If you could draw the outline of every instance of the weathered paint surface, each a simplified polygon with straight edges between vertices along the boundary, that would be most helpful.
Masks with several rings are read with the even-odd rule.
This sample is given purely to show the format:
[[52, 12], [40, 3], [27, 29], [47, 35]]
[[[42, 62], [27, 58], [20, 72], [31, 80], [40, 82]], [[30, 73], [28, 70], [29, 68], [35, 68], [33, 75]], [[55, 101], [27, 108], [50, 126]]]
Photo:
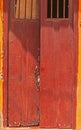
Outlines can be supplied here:
[[72, 117], [74, 114], [75, 115], [74, 111], [72, 116], [72, 113], [72, 112], [75, 106], [73, 103], [73, 99], [72, 94], [74, 93], [73, 90], [73, 86], [76, 87], [76, 86], [77, 85], [73, 84], [74, 79], [75, 81], [74, 76], [75, 72], [74, 71], [75, 69], [73, 64], [76, 64], [76, 60], [74, 61], [73, 53], [74, 54], [76, 54], [76, 51], [75, 51], [77, 48], [74, 50], [75, 47], [73, 47], [74, 40], [73, 35], [74, 35], [73, 30], [74, 27], [72, 21], [72, 4], [77, 5], [77, 3], [76, 1], [72, 3], [72, 0], [69, 1], [69, 20], [59, 20], [57, 19], [53, 21], [49, 19], [49, 20], [46, 19], [47, 11], [46, 12], [47, 6], [46, 8], [47, 2], [47, 0], [41, 1], [41, 32], [40, 36], [41, 42], [41, 47], [40, 52], [41, 50], [40, 69], [41, 76], [40, 99], [40, 126], [46, 128], [71, 128], [72, 124]]
[[[80, 37], [81, 33], [81, 22], [80, 24], [81, 18], [81, 0], [79, 0], [79, 23], [78, 21], [79, 25], [78, 23], [79, 31], [79, 56], [78, 63], [79, 61], [78, 70], [78, 84], [77, 99], [77, 109], [76, 120], [77, 118], [76, 123], [77, 127], [76, 130], [80, 130], [81, 128], [81, 35]], [[2, 37], [3, 32], [2, 29], [2, 9], [3, 11], [2, 7], [3, 3], [2, 5], [3, 1], [4, 0], [0, 0], [0, 74], [2, 71], [2, 42], [3, 44]], [[0, 116], [1, 118], [2, 108], [2, 96], [3, 98], [2, 91], [2, 86], [3, 82], [4, 81], [0, 80]], [[16, 129], [14, 128], [12, 128], [12, 130]], [[23, 128], [22, 130], [27, 130]], [[0, 118], [0, 122], [1, 124], [1, 120]], [[35, 130], [34, 128], [33, 130]]]
[[79, 36], [78, 40], [79, 46], [78, 44], [79, 51], [78, 64], [78, 79], [77, 92], [77, 110], [76, 119], [76, 123], [77, 127], [76, 125], [77, 129], [78, 130], [80, 130], [81, 128], [81, 0], [79, 0], [79, 15], [78, 13], [79, 17], [78, 24], [79, 31], [79, 35], [77, 36]]
[[[38, 125], [39, 123], [39, 90], [37, 86], [37, 81], [36, 76], [38, 68], [38, 64], [39, 48], [39, 20], [35, 19], [31, 23], [31, 20], [27, 21], [22, 18], [22, 20], [20, 21], [15, 20], [14, 17], [14, 0], [10, 1], [10, 17], [9, 24], [10, 22], [8, 29], [9, 27], [8, 53], [9, 53], [8, 57], [10, 57], [6, 60], [8, 60], [8, 76], [9, 74], [8, 83], [8, 103], [7, 101], [8, 107], [7, 112], [8, 120], [7, 122], [8, 126], [27, 126]], [[23, 13], [25, 12], [22, 9]], [[22, 5], [24, 6], [23, 3]], [[12, 20], [14, 19], [14, 21]], [[21, 15], [21, 12], [20, 13]], [[4, 30], [5, 32], [5, 29]]]

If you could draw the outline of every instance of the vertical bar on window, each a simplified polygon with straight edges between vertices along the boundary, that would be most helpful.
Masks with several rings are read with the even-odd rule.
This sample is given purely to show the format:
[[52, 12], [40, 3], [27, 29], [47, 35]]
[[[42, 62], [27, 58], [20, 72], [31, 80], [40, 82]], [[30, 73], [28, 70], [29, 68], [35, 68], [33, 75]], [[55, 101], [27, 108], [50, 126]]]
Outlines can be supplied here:
[[36, 5], [36, 18], [39, 19], [39, 0], [37, 0]]
[[14, 4], [15, 4], [15, 18], [19, 18], [19, 0], [16, 0]]
[[39, 17], [39, 0], [33, 0], [32, 9], [32, 19], [38, 19]]
[[31, 2], [31, 18], [32, 20], [32, 16], [33, 8], [33, 0]]
[[51, 0], [48, 0], [47, 7], [47, 18], [51, 18]]
[[18, 18], [20, 18], [20, 0], [19, 1], [19, 11]]
[[53, 0], [52, 9], [52, 16], [53, 18], [57, 18], [57, 0]]
[[65, 0], [63, 0], [63, 18], [65, 18], [65, 8], [66, 10], [65, 4]]
[[66, 0], [65, 3], [65, 18], [68, 18], [69, 12], [68, 8], [69, 2], [69, 0]]
[[25, 1], [25, 19], [26, 17], [26, 0]]
[[20, 18], [23, 19], [25, 18], [25, 0], [20, 0]]
[[18, 18], [20, 18], [20, 0], [19, 1], [19, 9]]
[[14, 16], [16, 19], [16, 12], [17, 0], [14, 0]]
[[60, 0], [59, 3], [59, 18], [63, 18], [63, 13], [64, 9], [63, 11], [64, 6], [63, 8], [64, 4], [64, 0]]
[[31, 15], [32, 13], [31, 14], [32, 8], [31, 10], [32, 6], [31, 8], [32, 4], [32, 0], [26, 0], [26, 17], [27, 19], [31, 19]]
[[52, 12], [53, 8], [52, 10], [53, 6], [52, 8], [53, 2], [53, 0], [51, 0], [51, 19], [53, 17]]
[[57, 0], [57, 18], [59, 18], [59, 0]]

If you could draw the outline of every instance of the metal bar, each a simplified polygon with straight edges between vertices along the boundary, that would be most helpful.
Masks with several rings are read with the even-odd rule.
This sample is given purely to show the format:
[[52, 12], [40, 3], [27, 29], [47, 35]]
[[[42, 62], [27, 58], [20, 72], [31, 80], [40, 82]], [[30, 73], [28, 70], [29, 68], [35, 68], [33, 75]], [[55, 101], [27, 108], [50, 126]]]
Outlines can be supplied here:
[[19, 18], [19, 0], [16, 0], [15, 2], [14, 0], [15, 10], [14, 12], [15, 18]]
[[25, 18], [25, 0], [20, 0], [20, 18], [23, 19]]
[[31, 18], [32, 20], [33, 8], [33, 4], [34, 0], [31, 0]]
[[52, 7], [53, 3], [53, 0], [51, 0], [51, 19], [53, 17], [52, 12], [52, 11], [53, 5]]
[[57, 0], [57, 18], [59, 18], [59, 0]]
[[28, 1], [25, 0], [25, 19], [26, 17], [26, 2]]
[[18, 18], [20, 18], [20, 0], [19, 1], [19, 11]]
[[16, 7], [17, 3], [16, 5], [16, 0], [14, 0], [14, 16], [16, 19]]
[[65, 0], [63, 0], [63, 18], [65, 18], [65, 13], [66, 9], [65, 4]]
[[26, 0], [26, 17], [27, 19], [31, 19], [31, 17], [32, 11], [31, 13], [32, 7], [32, 2], [31, 4], [32, 0]]
[[36, 3], [37, 5], [37, 0], [35, 0], [33, 1], [32, 10], [32, 19], [36, 19], [36, 16], [37, 7]]

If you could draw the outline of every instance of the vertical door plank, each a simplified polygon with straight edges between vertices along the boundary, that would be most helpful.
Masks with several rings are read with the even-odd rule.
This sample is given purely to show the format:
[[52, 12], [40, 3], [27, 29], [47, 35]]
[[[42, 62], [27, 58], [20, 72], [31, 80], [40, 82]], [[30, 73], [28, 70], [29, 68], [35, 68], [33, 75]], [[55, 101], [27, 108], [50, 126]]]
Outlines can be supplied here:
[[[73, 57], [74, 52], [73, 41], [74, 43], [73, 36], [73, 31], [71, 27], [72, 25], [71, 26], [67, 26], [67, 28], [63, 26], [63, 23], [60, 23], [59, 38], [60, 42], [61, 40], [60, 45], [60, 52], [59, 50], [60, 58], [60, 80], [59, 78], [60, 82], [60, 87], [59, 91], [60, 91], [59, 95], [60, 99], [59, 112], [59, 123], [58, 123], [60, 128], [71, 128], [72, 126], [72, 110], [73, 98], [72, 100], [73, 96], [72, 98], [73, 92], [73, 87], [75, 87], [74, 80], [74, 55]], [[62, 36], [64, 36], [63, 40], [62, 37]], [[66, 33], [67, 30], [67, 35]]]
[[[47, 6], [47, 0], [41, 0], [41, 35], [40, 33], [41, 39], [41, 57], [40, 61], [41, 65], [40, 66], [41, 80], [40, 97], [40, 127], [49, 128], [57, 128], [58, 118], [59, 99], [59, 90], [58, 92], [59, 84], [59, 52], [59, 48], [58, 35], [59, 27], [58, 29], [58, 25], [56, 22], [55, 24], [51, 22], [47, 22], [46, 18], [47, 14], [46, 10]], [[56, 29], [56, 30], [53, 29], [57, 28]]]

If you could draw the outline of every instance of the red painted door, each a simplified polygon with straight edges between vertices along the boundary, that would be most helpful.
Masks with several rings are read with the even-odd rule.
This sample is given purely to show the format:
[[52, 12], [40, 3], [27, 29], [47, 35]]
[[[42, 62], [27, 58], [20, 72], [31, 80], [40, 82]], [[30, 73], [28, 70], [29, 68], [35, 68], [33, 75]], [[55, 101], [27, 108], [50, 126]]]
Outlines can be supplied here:
[[37, 71], [39, 63], [38, 59], [39, 53], [39, 1], [37, 0], [10, 0], [9, 5], [9, 29], [8, 54], [8, 99], [8, 106], [7, 104], [8, 110], [8, 126], [29, 126], [38, 125], [39, 123], [39, 89], [37, 85], [37, 79], [38, 73]]
[[[40, 127], [51, 128], [72, 128], [73, 118], [73, 91], [75, 87], [75, 62], [74, 34], [74, 0], [40, 0], [41, 14], [39, 22], [39, 0], [10, 0], [9, 5], [9, 25], [8, 23], [9, 28], [8, 39], [8, 95], [7, 102], [8, 100], [7, 108], [7, 112], [8, 126], [22, 126], [33, 126], [40, 125]], [[40, 85], [39, 83], [39, 59], [40, 61], [40, 80]], [[40, 60], [39, 57], [39, 47], [40, 49]], [[41, 89], [39, 91], [39, 84]]]
[[73, 116], [72, 118], [73, 111], [72, 106], [73, 108], [73, 90], [75, 86], [74, 81], [74, 69], [75, 64], [74, 59], [75, 52], [74, 47], [74, 21], [74, 14], [73, 10], [74, 2], [73, 0], [41, 0], [41, 32], [40, 36], [41, 42], [41, 50], [40, 48], [41, 54], [40, 64], [41, 68], [40, 67], [41, 73], [40, 72], [41, 77], [40, 80], [41, 78], [40, 101], [40, 125], [41, 127], [54, 128], [71, 128], [72, 126], [72, 122]]

